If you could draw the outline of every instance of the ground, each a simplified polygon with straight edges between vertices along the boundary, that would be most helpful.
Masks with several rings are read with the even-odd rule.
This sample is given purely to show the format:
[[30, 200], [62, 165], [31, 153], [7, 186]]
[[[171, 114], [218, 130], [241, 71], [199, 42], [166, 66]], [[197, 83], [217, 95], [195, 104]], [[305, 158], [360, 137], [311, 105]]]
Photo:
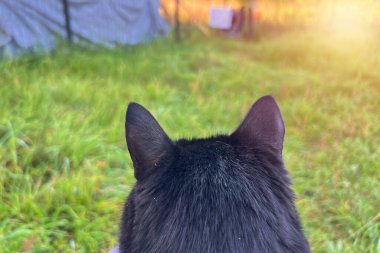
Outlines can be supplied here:
[[380, 252], [380, 123], [380, 39], [350, 40], [313, 32], [291, 32], [264, 37], [251, 42], [215, 37], [207, 37], [189, 32], [181, 44], [174, 44], [170, 38], [162, 39], [150, 44], [111, 50], [61, 46], [52, 54], [33, 55], [10, 61], [0, 62], [0, 236], [0, 252], [105, 252], [117, 243], [118, 223], [123, 202], [134, 183], [133, 173], [124, 138], [124, 121], [126, 106], [131, 101], [136, 101], [149, 108], [172, 138], [208, 135], [218, 133], [229, 133], [236, 127], [252, 103], [261, 96], [271, 94], [276, 98], [282, 111], [286, 126], [284, 158], [292, 177], [297, 198], [297, 206], [308, 238], [314, 252]]

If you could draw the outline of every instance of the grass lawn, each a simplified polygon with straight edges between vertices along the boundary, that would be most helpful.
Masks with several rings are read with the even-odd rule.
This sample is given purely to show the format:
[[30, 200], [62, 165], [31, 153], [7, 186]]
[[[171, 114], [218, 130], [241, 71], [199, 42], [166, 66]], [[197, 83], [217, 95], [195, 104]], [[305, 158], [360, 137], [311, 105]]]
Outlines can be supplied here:
[[262, 95], [273, 94], [280, 105], [287, 128], [284, 149], [285, 162], [292, 176], [297, 197], [297, 204], [304, 227], [314, 252], [367, 252], [380, 253], [380, 46], [380, 38], [350, 40], [326, 36], [320, 33], [298, 32], [264, 38], [251, 43], [211, 37], [189, 36], [182, 44], [175, 44], [169, 39], [161, 39], [152, 44], [108, 50], [99, 50], [61, 47], [50, 54], [29, 56], [0, 64], [0, 252], [105, 252], [117, 243], [118, 222], [123, 202], [134, 182], [133, 173], [124, 138], [124, 117], [127, 103], [135, 100], [150, 109], [172, 138], [198, 136], [231, 132], [238, 124], [252, 103]]

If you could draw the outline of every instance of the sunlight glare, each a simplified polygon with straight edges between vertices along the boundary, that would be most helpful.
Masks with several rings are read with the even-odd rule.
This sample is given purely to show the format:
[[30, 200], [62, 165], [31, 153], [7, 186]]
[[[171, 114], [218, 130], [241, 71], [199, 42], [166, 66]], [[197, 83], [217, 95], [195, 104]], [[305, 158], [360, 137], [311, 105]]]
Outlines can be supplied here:
[[321, 9], [321, 19], [320, 19], [324, 29], [328, 31], [333, 35], [340, 37], [348, 38], [352, 39], [356, 38], [359, 39], [368, 38], [373, 32], [371, 25], [371, 9], [369, 5], [364, 4], [357, 1], [335, 1], [325, 5]]

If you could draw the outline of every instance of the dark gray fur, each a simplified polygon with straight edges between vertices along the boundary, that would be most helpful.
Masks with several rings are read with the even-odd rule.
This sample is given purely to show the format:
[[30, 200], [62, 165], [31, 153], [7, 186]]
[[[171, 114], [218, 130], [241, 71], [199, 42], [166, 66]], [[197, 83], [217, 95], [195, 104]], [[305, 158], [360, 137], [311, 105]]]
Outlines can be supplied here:
[[166, 252], [217, 253], [245, 252], [260, 253], [306, 253], [310, 252], [308, 243], [303, 233], [294, 204], [294, 194], [290, 188], [291, 182], [282, 160], [282, 148], [285, 129], [279, 108], [271, 95], [261, 98], [254, 104], [241, 124], [231, 135], [223, 135], [201, 139], [171, 141], [150, 113], [140, 105], [132, 102], [128, 107], [126, 117], [126, 136], [128, 147], [134, 166], [137, 182], [126, 201], [122, 217], [119, 243], [121, 253], [162, 253]]

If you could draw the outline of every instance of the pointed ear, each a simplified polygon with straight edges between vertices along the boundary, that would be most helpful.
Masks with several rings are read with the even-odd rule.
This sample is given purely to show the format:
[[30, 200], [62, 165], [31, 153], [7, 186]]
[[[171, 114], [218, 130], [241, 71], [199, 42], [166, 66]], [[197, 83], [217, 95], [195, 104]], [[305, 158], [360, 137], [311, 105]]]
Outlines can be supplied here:
[[151, 114], [142, 106], [136, 103], [130, 103], [127, 108], [125, 126], [125, 132], [128, 149], [133, 162], [135, 178], [139, 180], [143, 179], [148, 174], [152, 171], [162, 157], [172, 152], [173, 144], [169, 138]]
[[282, 151], [285, 128], [280, 110], [272, 96], [264, 96], [254, 103], [240, 125], [231, 136], [248, 147], [260, 147], [269, 145], [271, 147], [275, 149], [275, 151], [281, 155]]

